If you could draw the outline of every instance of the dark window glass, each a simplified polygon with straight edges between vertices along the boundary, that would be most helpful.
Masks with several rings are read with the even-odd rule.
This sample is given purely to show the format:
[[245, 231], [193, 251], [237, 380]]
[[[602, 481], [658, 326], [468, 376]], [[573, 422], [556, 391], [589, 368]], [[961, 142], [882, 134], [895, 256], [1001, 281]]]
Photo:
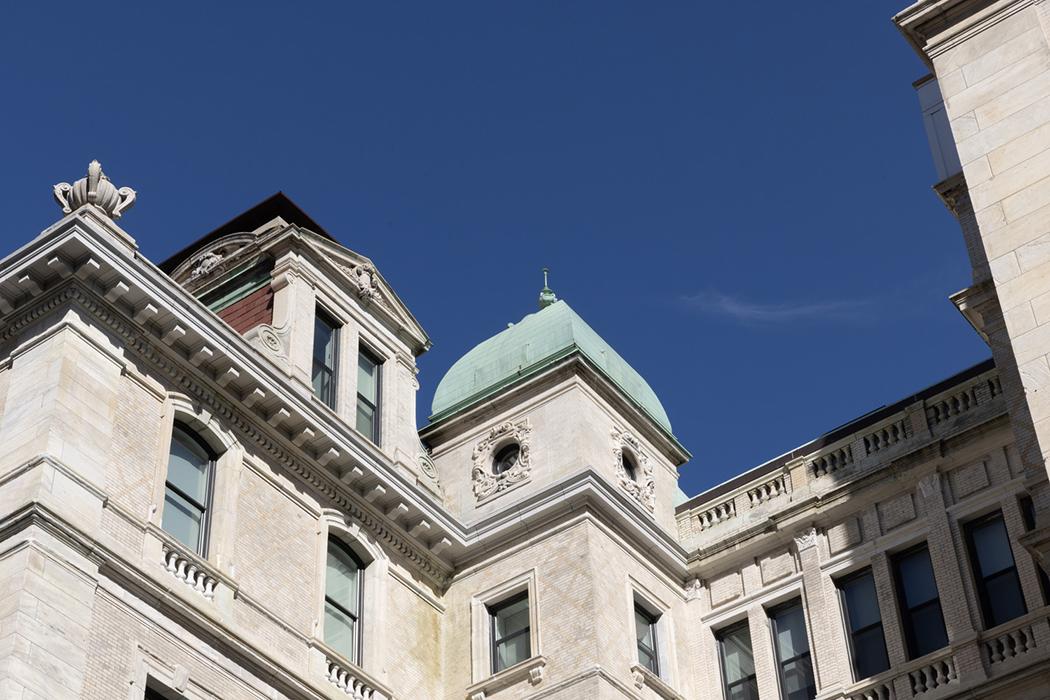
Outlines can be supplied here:
[[144, 700], [168, 700], [165, 696], [161, 695], [160, 692], [151, 687], [147, 687], [144, 696]]
[[972, 571], [978, 591], [985, 627], [993, 627], [1025, 614], [1027, 611], [1002, 513], [998, 511], [989, 515], [966, 524], [965, 529]]
[[[1033, 501], [1030, 496], [1026, 495], [1020, 499], [1020, 503], [1022, 514], [1024, 520], [1026, 532], [1034, 530], [1036, 526], [1035, 510]], [[1037, 560], [1035, 563], [1039, 578], [1043, 604], [1050, 602], [1050, 578]]]
[[758, 688], [751, 639], [747, 621], [718, 632], [718, 640], [725, 700], [758, 700]]
[[917, 658], [947, 646], [947, 636], [928, 548], [925, 544], [893, 556], [893, 563], [897, 598], [907, 643], [909, 659]]
[[380, 375], [380, 362], [367, 351], [363, 350], [359, 352], [358, 365], [357, 401], [356, 424], [357, 429], [377, 445], [379, 441], [380, 410], [379, 405]]
[[774, 643], [778, 665], [782, 700], [811, 700], [816, 694], [816, 690], [806, 630], [803, 606], [800, 599], [771, 610], [769, 614], [773, 627]]
[[337, 341], [338, 333], [338, 326], [330, 317], [318, 310], [315, 314], [315, 331], [314, 335], [312, 380], [314, 393], [329, 407], [335, 408], [336, 396]]
[[520, 457], [520, 446], [516, 443], [511, 443], [499, 449], [496, 453], [493, 459], [493, 473], [499, 475], [511, 470], [517, 463]]
[[531, 657], [530, 636], [529, 603], [527, 593], [523, 593], [489, 608], [491, 624], [492, 654], [492, 672], [496, 673], [525, 660]]
[[361, 596], [363, 587], [361, 577], [363, 567], [359, 559], [343, 544], [335, 539], [330, 539], [328, 545], [325, 585], [325, 616], [323, 628], [325, 643], [353, 663], [359, 663], [360, 619]]
[[659, 677], [659, 667], [657, 647], [657, 624], [658, 616], [653, 615], [643, 608], [636, 604], [635, 611], [636, 635], [639, 663]]
[[868, 569], [839, 580], [838, 585], [847, 620], [855, 681], [876, 675], [888, 669], [889, 665], [880, 611], [872, 572]]
[[174, 425], [166, 478], [165, 503], [162, 515], [162, 528], [191, 550], [202, 556], [206, 556], [208, 515], [210, 504], [214, 459], [209, 449], [193, 434], [181, 426]]
[[622, 464], [627, 477], [633, 481], [637, 481], [637, 467], [633, 457], [626, 452], [622, 452]]

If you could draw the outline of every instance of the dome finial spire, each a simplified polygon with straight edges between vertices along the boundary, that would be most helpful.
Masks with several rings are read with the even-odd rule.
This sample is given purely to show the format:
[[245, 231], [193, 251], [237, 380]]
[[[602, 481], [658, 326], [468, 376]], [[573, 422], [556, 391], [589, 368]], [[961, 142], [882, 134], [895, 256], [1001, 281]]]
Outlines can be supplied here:
[[543, 267], [544, 285], [539, 296], [539, 308], [542, 309], [553, 304], [557, 301], [557, 298], [553, 291], [548, 287], [548, 280], [549, 268]]

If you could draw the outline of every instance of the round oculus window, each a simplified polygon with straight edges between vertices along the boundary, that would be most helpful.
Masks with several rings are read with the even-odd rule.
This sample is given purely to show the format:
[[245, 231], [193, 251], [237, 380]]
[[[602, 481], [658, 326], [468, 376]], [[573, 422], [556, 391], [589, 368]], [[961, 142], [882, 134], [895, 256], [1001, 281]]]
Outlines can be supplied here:
[[510, 470], [516, 466], [520, 457], [520, 445], [516, 443], [511, 443], [500, 448], [496, 453], [493, 459], [492, 469], [494, 474], [499, 475], [504, 473]]

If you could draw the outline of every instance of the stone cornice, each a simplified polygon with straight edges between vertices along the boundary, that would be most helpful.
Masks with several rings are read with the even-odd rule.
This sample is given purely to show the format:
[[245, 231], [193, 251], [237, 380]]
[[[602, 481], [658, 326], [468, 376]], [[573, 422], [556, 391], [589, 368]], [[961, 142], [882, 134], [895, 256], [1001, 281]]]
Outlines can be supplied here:
[[[256, 351], [188, 293], [140, 256], [130, 258], [107, 231], [98, 228], [106, 225], [87, 206], [70, 215], [0, 264], [0, 311], [7, 315], [0, 337], [4, 343], [35, 320], [65, 304], [73, 303], [87, 310], [127, 344], [128, 350], [150, 361], [185, 392], [231, 423], [241, 437], [256, 443], [277, 462], [306, 481], [440, 586], [451, 569], [429, 549], [462, 539], [455, 534], [460, 530], [424, 490], [408, 481], [372, 446], [366, 444], [344, 423], [295, 388], [276, 368], [258, 358]], [[384, 483], [389, 500], [403, 501], [416, 513], [427, 513], [431, 539], [420, 544], [352, 494], [351, 484], [338, 478], [349, 473]], [[296, 441], [303, 432], [303, 422], [311, 429], [312, 439]], [[284, 411], [276, 422], [268, 407]]]
[[922, 60], [932, 68], [932, 59], [1000, 21], [1040, 0], [920, 0], [893, 17], [893, 21]]
[[[231, 630], [215, 616], [206, 615], [196, 608], [182, 604], [159, 583], [139, 570], [137, 566], [103, 544], [97, 541], [42, 503], [32, 502], [0, 518], [0, 540], [8, 539], [18, 532], [36, 526], [84, 555], [121, 587], [121, 595], [115, 595], [106, 585], [100, 585], [97, 591], [125, 604], [129, 601], [122, 593], [129, 591], [136, 597], [164, 610], [169, 618], [192, 626], [199, 637], [208, 639], [224, 648], [229, 656], [240, 664], [257, 669], [259, 678], [267, 678], [293, 696], [321, 700], [328, 696], [319, 690], [320, 684], [314, 683], [269, 655], [266, 649], [255, 646]], [[32, 540], [19, 542], [16, 546], [36, 546]]]
[[[440, 590], [449, 579], [455, 557], [505, 544], [514, 534], [501, 521], [522, 522], [517, 514], [504, 514], [484, 523], [465, 525], [455, 519], [427, 493], [396, 471], [374, 447], [366, 444], [342, 421], [296, 388], [230, 328], [157, 268], [126, 248], [102, 227], [108, 225], [86, 207], [68, 216], [18, 252], [0, 262], [0, 304], [5, 314], [0, 343], [8, 343], [30, 324], [70, 303], [87, 311], [131, 353], [147, 361], [182, 391], [227, 423], [240, 439], [249, 441], [359, 523], [379, 541], [407, 560]], [[685, 555], [670, 536], [633, 511], [638, 508], [589, 471], [576, 482], [557, 485], [540, 495], [530, 519], [548, 517], [548, 506], [554, 507], [561, 498], [580, 498], [580, 483], [586, 482], [584, 500], [607, 504], [597, 510], [646, 535], [672, 569], [682, 570]], [[415, 515], [402, 526], [383, 515], [397, 503], [404, 503]], [[362, 496], [378, 483], [384, 487], [386, 508], [375, 507]], [[422, 517], [429, 526], [428, 540], [422, 542], [407, 531]], [[304, 424], [311, 427], [311, 439], [303, 442]]]

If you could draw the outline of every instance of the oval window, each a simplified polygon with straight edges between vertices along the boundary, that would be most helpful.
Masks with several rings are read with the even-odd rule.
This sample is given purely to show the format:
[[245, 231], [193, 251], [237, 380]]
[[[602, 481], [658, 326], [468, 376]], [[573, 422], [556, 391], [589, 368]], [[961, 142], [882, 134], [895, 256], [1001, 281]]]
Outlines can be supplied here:
[[492, 468], [494, 474], [499, 475], [504, 473], [515, 467], [518, 462], [520, 455], [520, 446], [516, 443], [511, 443], [499, 449], [494, 456]]
[[624, 451], [622, 454], [622, 463], [624, 471], [629, 479], [632, 481], [637, 481], [637, 474], [638, 476], [637, 466], [631, 455]]

